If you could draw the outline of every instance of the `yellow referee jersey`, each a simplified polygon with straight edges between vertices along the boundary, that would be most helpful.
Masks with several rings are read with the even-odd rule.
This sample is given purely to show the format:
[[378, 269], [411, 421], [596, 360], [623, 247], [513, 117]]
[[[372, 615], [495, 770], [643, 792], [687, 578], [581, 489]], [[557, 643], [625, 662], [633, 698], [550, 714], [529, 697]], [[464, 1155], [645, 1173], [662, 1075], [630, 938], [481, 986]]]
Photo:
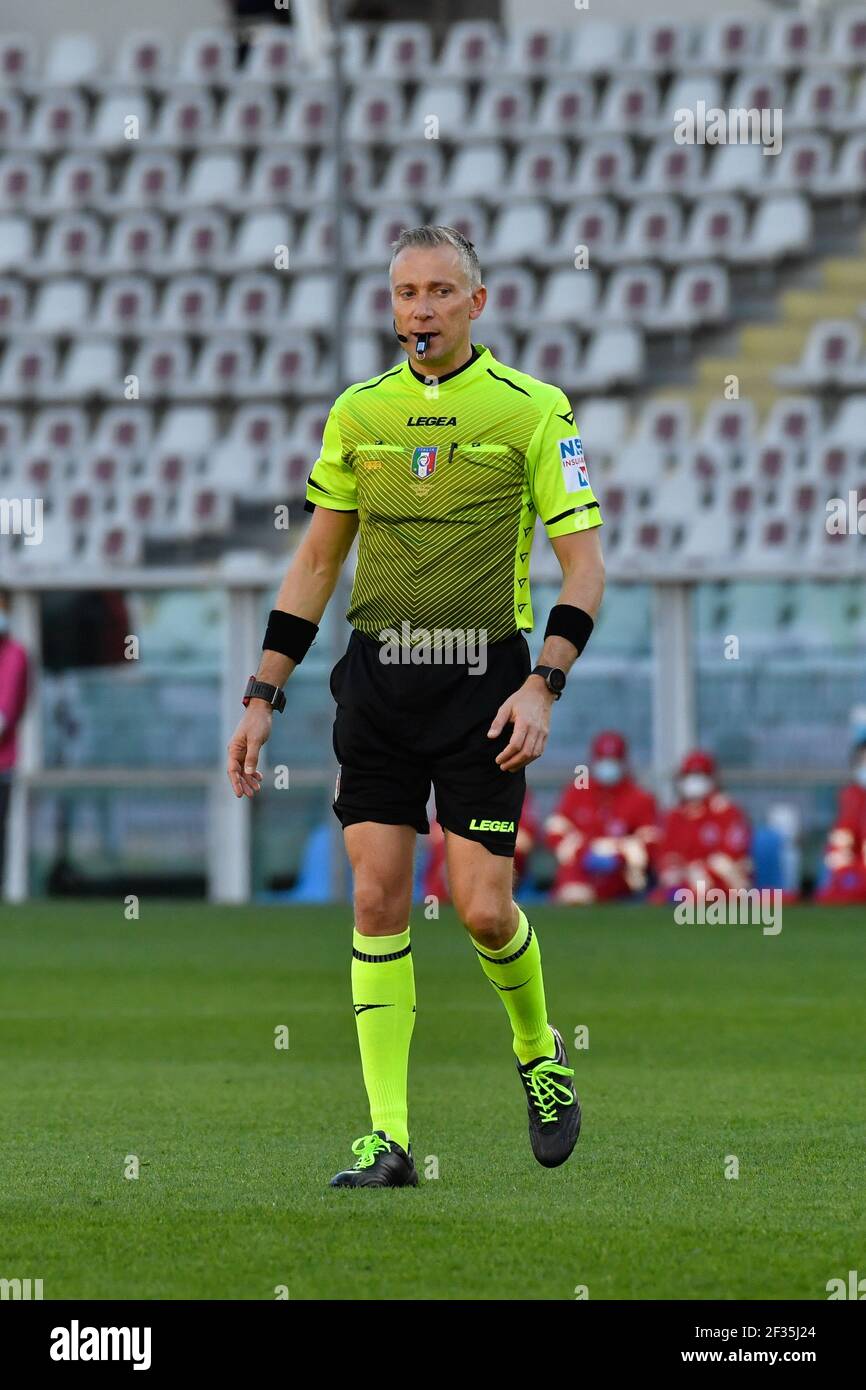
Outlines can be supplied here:
[[528, 560], [537, 516], [551, 538], [601, 525], [573, 412], [562, 390], [500, 363], [479, 343], [470, 362], [429, 386], [407, 361], [387, 373], [347, 388], [336, 400], [326, 422], [321, 453], [311, 471], [306, 488], [307, 511], [316, 506], [359, 513], [358, 564], [347, 618], [361, 632], [375, 636], [408, 623], [411, 629], [482, 629], [491, 643], [533, 626]]

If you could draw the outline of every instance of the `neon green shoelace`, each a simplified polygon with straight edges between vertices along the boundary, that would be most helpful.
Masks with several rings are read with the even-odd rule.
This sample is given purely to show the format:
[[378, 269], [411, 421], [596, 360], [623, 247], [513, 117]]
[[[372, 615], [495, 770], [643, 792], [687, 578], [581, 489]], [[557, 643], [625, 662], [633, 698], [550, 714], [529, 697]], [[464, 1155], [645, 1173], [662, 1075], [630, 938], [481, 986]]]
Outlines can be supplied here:
[[570, 1088], [562, 1082], [554, 1079], [558, 1076], [565, 1077], [574, 1077], [574, 1070], [563, 1066], [551, 1059], [543, 1061], [536, 1065], [528, 1075], [530, 1088], [534, 1103], [540, 1114], [542, 1123], [556, 1121], [555, 1108], [557, 1104], [571, 1106], [574, 1102], [574, 1095]]
[[355, 1169], [363, 1169], [372, 1166], [378, 1153], [390, 1153], [390, 1145], [375, 1133], [357, 1139], [352, 1145], [352, 1152], [359, 1156], [354, 1166]]

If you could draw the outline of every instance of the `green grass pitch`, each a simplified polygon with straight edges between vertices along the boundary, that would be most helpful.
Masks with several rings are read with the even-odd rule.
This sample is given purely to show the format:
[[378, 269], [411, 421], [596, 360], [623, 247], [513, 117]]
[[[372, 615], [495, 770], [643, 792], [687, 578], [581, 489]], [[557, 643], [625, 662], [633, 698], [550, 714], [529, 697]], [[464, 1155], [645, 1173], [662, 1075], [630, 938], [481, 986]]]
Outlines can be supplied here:
[[[330, 908], [221, 908], [142, 901], [140, 921], [126, 921], [120, 903], [46, 903], [0, 909], [0, 1277], [42, 1278], [45, 1298], [273, 1299], [282, 1285], [291, 1299], [571, 1299], [582, 1285], [591, 1299], [826, 1298], [826, 1281], [866, 1267], [862, 977], [864, 923], [857, 912], [788, 908], [779, 937], [765, 937], [758, 926], [676, 926], [669, 911], [627, 907], [582, 911], [534, 906], [529, 914], [540, 935], [550, 1013], [569, 1043], [584, 1111], [584, 1129], [572, 1159], [561, 1170], [543, 1171], [532, 1159], [506, 1015], [450, 909], [436, 922], [412, 911], [418, 1010], [410, 1073], [411, 1129], [421, 1180], [417, 1191], [332, 1191], [327, 1179], [350, 1159], [350, 1141], [369, 1130], [349, 993], [350, 911]], [[575, 1027], [589, 1029], [589, 1048], [574, 1051]], [[141, 1162], [137, 1180], [123, 1176], [129, 1154]], [[289, 1049], [273, 1046], [278, 1026], [289, 1027]], [[739, 1178], [724, 1177], [730, 1154], [739, 1161]]]

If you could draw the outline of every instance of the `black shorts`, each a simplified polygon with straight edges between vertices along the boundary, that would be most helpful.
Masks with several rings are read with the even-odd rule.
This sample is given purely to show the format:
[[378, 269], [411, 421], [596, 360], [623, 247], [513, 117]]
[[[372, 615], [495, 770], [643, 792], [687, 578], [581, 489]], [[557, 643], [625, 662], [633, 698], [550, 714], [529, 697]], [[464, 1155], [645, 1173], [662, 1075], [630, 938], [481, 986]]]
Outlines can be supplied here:
[[473, 675], [471, 664], [384, 664], [380, 659], [381, 642], [354, 630], [345, 653], [331, 672], [330, 688], [337, 705], [332, 744], [340, 766], [333, 808], [343, 827], [365, 821], [413, 826], [420, 834], [430, 833], [426, 810], [432, 782], [437, 816], [442, 827], [485, 846], [494, 854], [512, 858], [525, 792], [525, 771], [503, 772], [494, 760], [509, 742], [513, 728], [510, 722], [496, 739], [488, 739], [487, 732], [501, 703], [523, 685], [532, 665], [527, 641], [522, 632], [486, 646], [486, 666]]

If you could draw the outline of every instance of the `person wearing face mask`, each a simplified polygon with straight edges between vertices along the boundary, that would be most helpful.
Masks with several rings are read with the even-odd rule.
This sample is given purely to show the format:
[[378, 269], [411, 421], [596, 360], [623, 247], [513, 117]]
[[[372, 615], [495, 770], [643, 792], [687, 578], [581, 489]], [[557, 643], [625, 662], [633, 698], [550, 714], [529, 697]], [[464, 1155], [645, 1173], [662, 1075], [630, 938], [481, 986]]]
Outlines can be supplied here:
[[25, 707], [27, 690], [27, 658], [25, 648], [10, 636], [9, 595], [0, 591], [0, 898], [3, 894], [5, 862], [6, 824], [14, 766], [17, 758], [16, 727]]
[[750, 827], [745, 814], [718, 789], [716, 764], [712, 756], [703, 750], [694, 750], [683, 759], [677, 774], [678, 804], [665, 816], [657, 856], [658, 885], [651, 896], [653, 903], [667, 903], [682, 888], [698, 891], [698, 884], [727, 891], [749, 887], [751, 878]]
[[828, 877], [815, 895], [816, 901], [826, 904], [845, 905], [866, 903], [866, 729], [858, 737], [852, 750], [852, 778], [850, 783], [842, 789], [837, 818], [829, 834], [824, 859]]
[[559, 865], [551, 894], [556, 902], [582, 904], [627, 897], [645, 890], [657, 832], [656, 800], [632, 778], [628, 764], [628, 750], [625, 738], [617, 731], [605, 731], [597, 735], [591, 746], [589, 776], [585, 784], [569, 785], [552, 815], [545, 822], [546, 843], [556, 856]]

